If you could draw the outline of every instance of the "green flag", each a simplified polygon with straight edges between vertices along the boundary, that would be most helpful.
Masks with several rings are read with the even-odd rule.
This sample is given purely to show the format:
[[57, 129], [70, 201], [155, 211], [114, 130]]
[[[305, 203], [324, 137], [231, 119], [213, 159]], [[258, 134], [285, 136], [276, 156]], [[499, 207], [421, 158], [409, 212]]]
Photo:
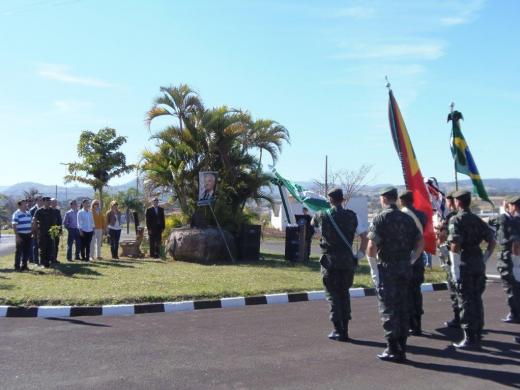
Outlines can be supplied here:
[[454, 111], [448, 115], [448, 121], [452, 120], [451, 149], [455, 164], [455, 170], [460, 173], [468, 176], [471, 178], [473, 185], [473, 192], [479, 196], [483, 200], [493, 204], [489, 198], [486, 190], [472, 155], [460, 128], [460, 119], [464, 119], [462, 115], [459, 111]]
[[274, 178], [273, 182], [286, 188], [289, 193], [293, 196], [296, 201], [304, 205], [314, 212], [330, 209], [330, 205], [328, 201], [319, 197], [315, 196], [311, 196], [304, 194], [305, 190], [299, 185], [286, 179], [279, 175], [277, 171], [273, 169]]

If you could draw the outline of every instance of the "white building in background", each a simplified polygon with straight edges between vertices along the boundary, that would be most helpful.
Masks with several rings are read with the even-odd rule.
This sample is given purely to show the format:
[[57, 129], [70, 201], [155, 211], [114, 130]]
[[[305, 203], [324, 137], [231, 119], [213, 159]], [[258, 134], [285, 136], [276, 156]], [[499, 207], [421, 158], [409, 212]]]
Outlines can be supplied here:
[[[273, 204], [273, 207], [270, 213], [271, 215], [271, 226], [277, 230], [284, 231], [286, 226], [290, 223], [293, 224], [295, 223], [295, 214], [303, 214], [303, 205], [298, 202], [292, 197], [288, 197], [287, 205], [291, 220], [290, 222], [287, 219], [283, 204], [281, 199], [276, 199]], [[351, 198], [346, 207], [352, 210], [357, 214], [360, 231], [364, 231], [368, 230], [368, 198], [364, 196], [360, 196]], [[311, 216], [313, 214], [311, 210], [310, 212]]]

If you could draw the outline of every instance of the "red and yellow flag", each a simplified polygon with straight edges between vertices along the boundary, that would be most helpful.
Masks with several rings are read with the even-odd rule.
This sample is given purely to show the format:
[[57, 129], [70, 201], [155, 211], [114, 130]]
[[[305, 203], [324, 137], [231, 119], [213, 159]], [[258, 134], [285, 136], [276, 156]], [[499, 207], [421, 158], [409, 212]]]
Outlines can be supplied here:
[[432, 220], [432, 206], [428, 192], [424, 183], [423, 177], [405, 124], [398, 106], [393, 94], [392, 89], [389, 92], [389, 120], [393, 141], [397, 152], [401, 162], [405, 182], [407, 189], [413, 192], [414, 198], [414, 207], [419, 210], [425, 213], [427, 218], [427, 224], [424, 231], [425, 250], [433, 255], [436, 251], [436, 243]]

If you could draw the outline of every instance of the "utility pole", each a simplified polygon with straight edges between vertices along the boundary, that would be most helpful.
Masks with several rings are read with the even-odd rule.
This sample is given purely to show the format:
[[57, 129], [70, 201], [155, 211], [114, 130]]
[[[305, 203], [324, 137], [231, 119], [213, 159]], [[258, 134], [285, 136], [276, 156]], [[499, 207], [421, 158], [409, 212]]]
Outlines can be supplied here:
[[326, 197], [328, 194], [328, 155], [326, 155], [325, 158], [325, 192], [324, 196]]

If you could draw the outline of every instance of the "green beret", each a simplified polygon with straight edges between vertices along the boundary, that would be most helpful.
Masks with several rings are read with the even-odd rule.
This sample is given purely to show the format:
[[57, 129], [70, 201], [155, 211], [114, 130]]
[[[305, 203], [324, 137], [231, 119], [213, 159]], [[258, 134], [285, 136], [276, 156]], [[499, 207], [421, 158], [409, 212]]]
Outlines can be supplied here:
[[410, 202], [413, 202], [413, 192], [409, 190], [405, 190], [407, 191], [403, 191], [399, 196], [399, 199]]
[[447, 199], [454, 199], [454, 198], [453, 194], [457, 191], [451, 191], [447, 193], [446, 198]]
[[393, 195], [393, 197], [397, 198], [397, 194], [398, 192], [396, 188], [392, 186], [388, 186], [390, 187], [386, 187], [380, 190], [379, 195], [383, 196], [388, 195]]
[[520, 195], [511, 195], [507, 197], [505, 199], [507, 203], [512, 204], [520, 205]]
[[460, 190], [453, 192], [453, 194], [452, 194], [455, 199], [458, 199], [466, 197], [471, 197], [471, 192], [467, 190]]
[[342, 200], [344, 199], [343, 194], [343, 192], [341, 188], [334, 188], [328, 192], [328, 196], [336, 200]]

